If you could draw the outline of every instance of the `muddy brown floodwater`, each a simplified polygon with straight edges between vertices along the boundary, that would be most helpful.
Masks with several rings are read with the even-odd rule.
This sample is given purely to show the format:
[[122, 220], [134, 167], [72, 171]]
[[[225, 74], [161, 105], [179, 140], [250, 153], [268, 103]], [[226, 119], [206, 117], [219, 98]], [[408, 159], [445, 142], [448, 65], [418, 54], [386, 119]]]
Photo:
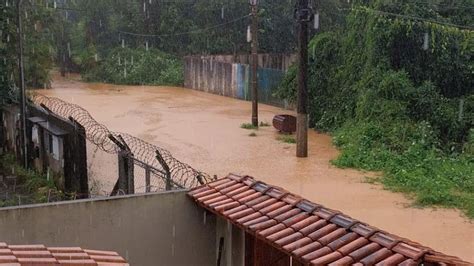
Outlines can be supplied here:
[[[251, 103], [182, 88], [145, 86], [123, 86], [80, 82], [77, 76], [67, 79], [55, 78], [51, 90], [41, 90], [40, 93], [57, 97], [84, 107], [100, 122], [108, 126], [111, 130], [129, 133], [167, 149], [178, 159], [212, 175], [216, 174], [221, 177], [229, 173], [246, 174], [261, 180], [284, 188], [318, 203], [343, 212], [353, 217], [390, 232], [420, 242], [442, 252], [458, 256], [469, 261], [474, 261], [474, 224], [455, 210], [425, 208], [421, 209], [409, 207], [410, 201], [402, 195], [383, 190], [380, 186], [364, 183], [364, 177], [375, 174], [346, 169], [338, 169], [331, 165], [330, 160], [337, 157], [338, 152], [332, 145], [330, 136], [309, 131], [309, 159], [299, 159], [295, 157], [295, 145], [282, 143], [276, 139], [278, 133], [271, 127], [265, 127], [258, 130], [256, 138], [248, 136], [251, 131], [239, 128], [242, 123], [249, 122], [251, 115]], [[293, 112], [265, 105], [260, 105], [259, 120], [271, 123], [274, 114]]]

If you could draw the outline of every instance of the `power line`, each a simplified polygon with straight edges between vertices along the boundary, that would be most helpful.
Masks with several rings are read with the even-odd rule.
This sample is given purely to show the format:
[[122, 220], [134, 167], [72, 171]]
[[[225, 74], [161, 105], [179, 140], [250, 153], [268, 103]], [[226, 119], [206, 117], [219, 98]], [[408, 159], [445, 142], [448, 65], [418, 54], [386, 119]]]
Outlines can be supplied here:
[[[191, 4], [189, 7], [195, 8], [199, 11], [206, 11], [210, 12], [215, 11], [221, 11], [224, 7], [224, 10], [230, 10], [235, 9], [241, 7], [237, 5], [229, 6], [231, 5], [223, 5], [218, 7], [212, 8], [201, 8], [193, 3], [192, 7]], [[89, 11], [86, 9], [79, 9], [70, 7], [58, 6], [54, 7], [34, 4], [31, 4], [31, 6], [40, 7], [56, 10], [63, 11], [68, 11], [85, 12]], [[137, 12], [130, 12], [130, 11], [125, 13], [125, 14], [130, 15], [143, 15], [144, 12], [139, 11]], [[105, 10], [101, 12], [104, 13], [111, 13], [109, 14], [119, 13], [119, 12], [111, 10]], [[156, 14], [162, 11], [158, 10], [153, 10], [153, 8], [151, 13], [148, 9], [145, 13], [148, 12], [151, 14]], [[178, 4], [183, 2], [177, 2], [168, 1], [163, 3], [176, 3]], [[136, 7], [141, 9], [141, 7], [137, 6]]]
[[425, 1], [417, 0], [413, 0], [413, 3], [415, 3], [429, 5], [436, 6], [445, 7], [448, 9], [463, 9], [461, 8], [470, 9], [474, 9], [474, 6], [470, 5], [466, 5], [458, 4], [453, 5], [440, 3], [433, 3]]
[[190, 31], [178, 33], [168, 34], [143, 34], [124, 31], [118, 30], [116, 31], [120, 33], [133, 36], [146, 37], [167, 37], [184, 35], [191, 34], [199, 33], [212, 29], [221, 27], [230, 24], [240, 21], [250, 16], [250, 14], [224, 23], [219, 24], [209, 27]]
[[[453, 27], [461, 29], [470, 30], [474, 30], [474, 27], [455, 24], [446, 22], [442, 22], [437, 20], [428, 19], [420, 17], [408, 15], [405, 15], [394, 13], [378, 10], [367, 8], [362, 8], [364, 9], [358, 8], [351, 8], [347, 10], [352, 10], [355, 11], [360, 10], [372, 12], [381, 15], [391, 16], [412, 20], [426, 22], [441, 25]], [[339, 9], [341, 10], [345, 10], [347, 9]]]

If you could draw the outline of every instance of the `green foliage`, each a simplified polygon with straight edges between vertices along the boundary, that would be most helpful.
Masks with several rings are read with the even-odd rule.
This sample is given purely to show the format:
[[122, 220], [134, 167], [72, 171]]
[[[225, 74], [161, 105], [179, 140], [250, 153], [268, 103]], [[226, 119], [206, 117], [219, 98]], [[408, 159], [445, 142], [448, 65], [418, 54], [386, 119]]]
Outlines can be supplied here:
[[[451, 18], [432, 9], [394, 1], [359, 1], [367, 4], [355, 6], [347, 17], [345, 28], [319, 34], [310, 42], [309, 51], [310, 57], [310, 124], [319, 130], [335, 132], [334, 142], [342, 151], [341, 156], [333, 163], [341, 167], [351, 167], [369, 170], [381, 170], [385, 173], [381, 181], [389, 189], [412, 194], [417, 204], [455, 207], [464, 210], [469, 217], [474, 217], [473, 134], [474, 115], [473, 72], [474, 31], [423, 21], [423, 22], [383, 15], [373, 9], [416, 16], [449, 23]], [[283, 81], [278, 96], [290, 100], [295, 100], [297, 68], [293, 67]], [[429, 37], [428, 50], [422, 49], [426, 32]]]
[[[65, 195], [57, 189], [53, 181], [48, 179], [44, 176], [37, 173], [31, 170], [26, 169], [20, 166], [15, 159], [15, 156], [7, 154], [0, 156], [0, 174], [5, 176], [12, 175], [17, 178], [15, 191], [8, 192], [25, 199], [24, 202], [32, 204], [37, 203], [43, 203], [47, 202], [49, 194], [59, 195], [65, 198]], [[8, 206], [17, 205], [18, 203], [17, 199], [14, 197], [10, 200], [0, 200], [0, 207], [4, 207]]]
[[[27, 87], [39, 88], [48, 87], [50, 83], [50, 79], [49, 72], [53, 66], [54, 35], [57, 30], [58, 21], [53, 12], [39, 4], [44, 1], [38, 2], [38, 6], [33, 6], [31, 2], [23, 1], [21, 16], [23, 24], [23, 41], [24, 67], [25, 83]], [[8, 93], [15, 87], [19, 87], [18, 52], [19, 54], [17, 27], [18, 26], [16, 1], [10, 1], [7, 7], [6, 1], [0, 2], [0, 11], [2, 14], [0, 17], [0, 56], [1, 60], [0, 65], [0, 104], [8, 98], [14, 98], [12, 100], [16, 100], [14, 94]]]
[[282, 136], [278, 136], [277, 139], [278, 140], [285, 143], [290, 144], [296, 144], [296, 139], [291, 135], [280, 135]]
[[258, 127], [253, 125], [252, 123], [242, 123], [240, 127], [244, 129], [253, 130], [259, 129], [258, 128]]
[[259, 127], [268, 127], [271, 125], [267, 122], [261, 121], [259, 125]]
[[110, 52], [109, 56], [99, 63], [98, 66], [87, 71], [83, 75], [86, 80], [91, 81], [100, 81], [118, 84], [147, 85], [182, 85], [184, 81], [183, 70], [183, 66], [181, 61], [169, 55], [155, 49], [146, 50], [142, 49], [116, 48]]
[[[459, 156], [449, 155], [435, 148], [432, 144], [434, 140], [430, 125], [424, 122], [415, 125], [411, 124], [395, 123], [390, 129], [385, 125], [375, 122], [358, 122], [345, 125], [335, 133], [334, 140], [335, 144], [343, 150], [342, 155], [332, 163], [343, 168], [350, 167], [368, 170], [384, 170], [384, 177], [380, 180], [386, 188], [395, 191], [407, 193], [413, 197], [416, 204], [423, 206], [433, 205], [458, 208], [464, 211], [468, 217], [474, 218], [474, 179], [472, 175], [472, 170], [474, 166], [474, 158], [472, 154], [465, 153]], [[390, 142], [397, 139], [402, 140], [395, 146], [404, 146], [399, 150], [390, 146]], [[393, 132], [395, 127], [402, 128], [402, 132]]]

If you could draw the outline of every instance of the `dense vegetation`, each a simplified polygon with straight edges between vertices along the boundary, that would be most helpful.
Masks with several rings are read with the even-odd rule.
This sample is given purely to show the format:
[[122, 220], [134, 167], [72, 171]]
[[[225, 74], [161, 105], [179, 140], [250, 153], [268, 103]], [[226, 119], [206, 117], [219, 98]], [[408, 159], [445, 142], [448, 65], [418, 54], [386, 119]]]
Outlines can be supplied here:
[[[246, 41], [246, 32], [249, 21], [248, 15], [250, 11], [247, 0], [228, 1], [220, 0], [187, 2], [183, 1], [148, 1], [142, 0], [123, 2], [114, 0], [96, 1], [84, 0], [72, 5], [75, 10], [85, 10], [70, 18], [66, 26], [68, 33], [67, 42], [71, 42], [73, 48], [71, 60], [67, 66], [71, 69], [79, 69], [88, 81], [104, 81], [125, 84], [144, 84], [181, 85], [183, 76], [179, 61], [181, 57], [188, 54], [248, 53], [250, 46]], [[293, 5], [285, 0], [261, 1], [259, 14], [260, 22], [260, 34], [259, 43], [261, 52], [292, 52], [295, 48], [293, 9]], [[341, 20], [340, 16], [328, 14], [322, 22], [332, 25]], [[344, 1], [324, 1], [324, 5], [330, 10], [340, 6]], [[131, 53], [141, 58], [149, 56], [155, 60], [135, 60], [132, 68], [131, 63]], [[128, 66], [123, 65], [124, 61], [119, 61], [120, 54], [128, 54]], [[279, 41], [274, 43], [274, 36], [279, 36]]]
[[[31, 170], [27, 170], [20, 166], [15, 159], [15, 156], [9, 154], [0, 155], [0, 176], [3, 176], [0, 191], [0, 207], [4, 207], [11, 206], [28, 204], [45, 203], [55, 201], [65, 200], [74, 198], [74, 195], [68, 195], [57, 189], [52, 179], [48, 180], [46, 176], [37, 173]], [[7, 181], [7, 176], [12, 176], [17, 177], [15, 181]]]
[[151, 49], [147, 51], [143, 49], [116, 48], [110, 52], [108, 57], [99, 64], [89, 69], [89, 71], [85, 72], [83, 78], [88, 81], [99, 81], [117, 84], [134, 84], [151, 85], [155, 84], [164, 85], [183, 85], [184, 80], [183, 73], [183, 64], [179, 59], [155, 49]]
[[[30, 2], [24, 1], [24, 10], [22, 13], [23, 26], [24, 52], [25, 78], [26, 85], [30, 87], [49, 87], [50, 82], [49, 70], [53, 67], [54, 60], [56, 31], [58, 23], [57, 19], [52, 11], [44, 7], [35, 5]], [[18, 55], [17, 14], [16, 1], [9, 0], [0, 2], [0, 40], [0, 104], [16, 96], [18, 90], [14, 88], [19, 87]]]
[[[473, 1], [456, 1], [459, 14], [447, 14], [415, 4], [395, 4], [384, 1], [371, 1], [362, 5], [355, 5], [346, 18], [345, 27], [316, 35], [310, 43], [311, 60], [310, 67], [310, 114], [311, 126], [323, 131], [333, 132], [335, 144], [341, 148], [342, 154], [334, 162], [337, 166], [359, 168], [369, 170], [383, 170], [385, 176], [380, 180], [388, 189], [410, 193], [419, 205], [434, 205], [461, 208], [469, 217], [474, 217], [474, 112], [473, 75], [474, 31], [454, 26], [447, 23], [461, 23], [472, 25], [472, 17], [462, 20], [462, 7], [473, 6]], [[278, 94], [284, 98], [295, 99], [296, 68], [291, 70]], [[410, 17], [391, 16], [379, 11], [410, 15]], [[412, 16], [425, 18], [416, 22]]]

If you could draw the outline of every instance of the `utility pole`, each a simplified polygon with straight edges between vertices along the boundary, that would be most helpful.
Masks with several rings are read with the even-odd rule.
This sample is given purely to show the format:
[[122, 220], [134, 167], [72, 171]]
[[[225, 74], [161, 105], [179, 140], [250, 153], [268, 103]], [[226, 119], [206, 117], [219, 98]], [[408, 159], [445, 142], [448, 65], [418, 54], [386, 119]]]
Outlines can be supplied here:
[[22, 0], [17, 0], [17, 10], [18, 28], [19, 58], [18, 56], [19, 64], [19, 70], [20, 92], [21, 103], [20, 112], [21, 133], [20, 140], [23, 158], [23, 162], [25, 169], [28, 165], [27, 154], [27, 149], [26, 126], [26, 104], [25, 85], [24, 76], [23, 53], [23, 36], [22, 27], [21, 8]]
[[296, 19], [298, 20], [299, 52], [299, 64], [298, 81], [297, 104], [297, 147], [296, 156], [301, 158], [308, 157], [308, 117], [307, 113], [308, 105], [308, 88], [307, 83], [308, 61], [308, 23], [312, 18], [312, 11], [307, 0], [298, 0], [296, 11]]
[[257, 37], [258, 31], [258, 17], [257, 19], [258, 11], [258, 0], [250, 0], [252, 18], [251, 33], [251, 75], [252, 97], [252, 125], [258, 128], [258, 78], [257, 74], [258, 68], [258, 41]]

